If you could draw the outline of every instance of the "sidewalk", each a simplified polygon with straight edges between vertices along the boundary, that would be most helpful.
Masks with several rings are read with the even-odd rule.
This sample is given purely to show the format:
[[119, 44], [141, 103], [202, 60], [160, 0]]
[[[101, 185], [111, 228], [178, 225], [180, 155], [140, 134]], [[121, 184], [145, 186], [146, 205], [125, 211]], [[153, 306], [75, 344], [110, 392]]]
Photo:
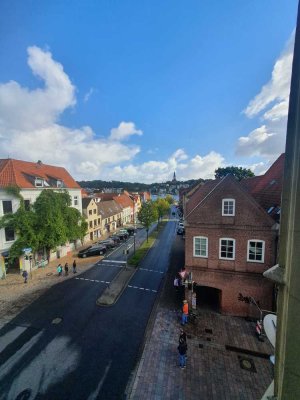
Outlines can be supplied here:
[[[129, 392], [128, 399], [135, 400], [178, 400], [259, 400], [273, 379], [273, 367], [267, 357], [274, 352], [267, 339], [263, 342], [259, 341], [254, 334], [254, 323], [248, 322], [243, 318], [223, 316], [210, 311], [198, 310], [198, 315], [195, 325], [190, 323], [185, 328], [187, 335], [188, 352], [187, 367], [183, 370], [178, 367], [178, 354], [177, 350], [180, 325], [178, 312], [162, 306], [158, 306], [152, 331], [147, 340]], [[239, 348], [238, 352], [235, 348]]]
[[[77, 275], [92, 267], [97, 260], [102, 257], [97, 256], [86, 258], [77, 258], [78, 248], [75, 251], [66, 256], [56, 260], [51, 261], [47, 266], [32, 271], [32, 277], [29, 275], [27, 284], [24, 284], [24, 280], [20, 274], [7, 274], [5, 279], [0, 280], [0, 318], [5, 320], [7, 322], [13, 318], [17, 314], [39, 297], [43, 293], [52, 286], [61, 281], [73, 277], [72, 266], [73, 261], [75, 258], [77, 265]], [[58, 264], [61, 263], [63, 267], [67, 261], [69, 265], [69, 275], [65, 276], [63, 270], [63, 276], [59, 277], [56, 269]], [[86, 247], [90, 244], [86, 244], [82, 248]]]

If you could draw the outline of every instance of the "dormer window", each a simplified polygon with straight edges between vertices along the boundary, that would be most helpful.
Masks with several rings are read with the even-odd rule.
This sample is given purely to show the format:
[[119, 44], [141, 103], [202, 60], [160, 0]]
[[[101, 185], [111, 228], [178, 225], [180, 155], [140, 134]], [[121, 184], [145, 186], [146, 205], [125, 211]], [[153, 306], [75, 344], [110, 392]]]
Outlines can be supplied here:
[[222, 216], [235, 216], [235, 199], [222, 199]]
[[57, 180], [57, 187], [60, 188], [64, 185], [63, 184], [61, 180]]
[[44, 180], [40, 178], [35, 178], [35, 187], [43, 187], [44, 185]]

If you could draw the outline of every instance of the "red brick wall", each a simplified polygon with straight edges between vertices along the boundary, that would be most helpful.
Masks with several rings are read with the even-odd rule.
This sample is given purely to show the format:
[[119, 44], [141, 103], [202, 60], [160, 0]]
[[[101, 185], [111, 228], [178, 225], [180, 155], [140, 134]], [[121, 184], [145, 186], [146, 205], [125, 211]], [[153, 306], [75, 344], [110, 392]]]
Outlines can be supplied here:
[[[226, 179], [224, 184], [219, 185], [202, 203], [194, 212], [186, 216], [185, 249], [185, 264], [187, 271], [193, 271], [193, 280], [202, 285], [222, 289], [221, 308], [222, 313], [245, 316], [256, 313], [255, 307], [244, 302], [237, 300], [240, 292], [244, 297], [251, 296], [261, 304], [262, 308], [271, 310], [272, 304], [272, 284], [262, 276], [262, 273], [276, 263], [276, 256], [275, 243], [276, 233], [272, 229], [274, 222], [264, 210], [241, 188], [239, 183], [231, 179]], [[264, 263], [247, 261], [247, 246], [250, 239], [265, 240], [265, 254]], [[219, 260], [219, 238], [230, 238], [235, 239], [235, 260]], [[208, 258], [193, 257], [193, 236], [203, 236], [208, 238]], [[235, 199], [235, 217], [222, 217], [222, 201], [225, 197]]]

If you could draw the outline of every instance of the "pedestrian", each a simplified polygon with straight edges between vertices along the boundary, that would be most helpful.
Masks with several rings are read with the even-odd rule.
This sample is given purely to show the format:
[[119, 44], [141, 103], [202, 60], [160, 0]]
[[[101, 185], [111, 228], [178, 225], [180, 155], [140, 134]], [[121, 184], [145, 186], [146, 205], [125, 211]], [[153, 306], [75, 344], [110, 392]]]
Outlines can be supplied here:
[[62, 274], [62, 267], [60, 263], [57, 267], [57, 271], [59, 276], [63, 275]]
[[73, 273], [75, 274], [77, 272], [76, 269], [76, 261], [74, 258], [73, 265]]
[[174, 280], [174, 287], [177, 293], [178, 293], [179, 282], [178, 277], [175, 277]]
[[68, 264], [69, 263], [65, 263], [65, 264], [64, 268], [66, 277], [68, 274], [68, 269], [69, 271]]
[[189, 308], [187, 300], [183, 300], [182, 314], [182, 318], [181, 325], [185, 325], [188, 321]]
[[185, 368], [186, 366], [186, 358], [187, 346], [183, 339], [180, 339], [178, 347], [179, 357], [179, 365], [181, 369]]
[[180, 331], [179, 340], [179, 344], [181, 341], [185, 341], [184, 342], [186, 345], [186, 360], [187, 358], [187, 352], [188, 348], [187, 343], [187, 336], [184, 330], [181, 327]]
[[24, 279], [24, 283], [27, 283], [28, 277], [28, 273], [25, 269], [24, 271], [23, 269], [22, 276]]

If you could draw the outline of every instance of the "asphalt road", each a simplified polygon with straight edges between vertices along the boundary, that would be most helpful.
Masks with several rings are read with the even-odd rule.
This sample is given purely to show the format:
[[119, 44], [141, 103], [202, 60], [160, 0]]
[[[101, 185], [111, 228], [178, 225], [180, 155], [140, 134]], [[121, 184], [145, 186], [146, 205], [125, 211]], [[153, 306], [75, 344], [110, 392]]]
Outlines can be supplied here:
[[[158, 239], [127, 286], [116, 304], [110, 307], [100, 307], [96, 305], [96, 300], [118, 272], [124, 258], [123, 249], [128, 246], [133, 252], [133, 239], [106, 257], [106, 261], [98, 262], [84, 274], [62, 282], [51, 288], [41, 297], [0, 330], [0, 400], [31, 400], [36, 399], [67, 400], [122, 399], [125, 388], [131, 372], [134, 368], [149, 316], [164, 276], [169, 266], [170, 255], [176, 228], [176, 221], [169, 221]], [[136, 238], [136, 245], [142, 241], [143, 232], [139, 232]]]

